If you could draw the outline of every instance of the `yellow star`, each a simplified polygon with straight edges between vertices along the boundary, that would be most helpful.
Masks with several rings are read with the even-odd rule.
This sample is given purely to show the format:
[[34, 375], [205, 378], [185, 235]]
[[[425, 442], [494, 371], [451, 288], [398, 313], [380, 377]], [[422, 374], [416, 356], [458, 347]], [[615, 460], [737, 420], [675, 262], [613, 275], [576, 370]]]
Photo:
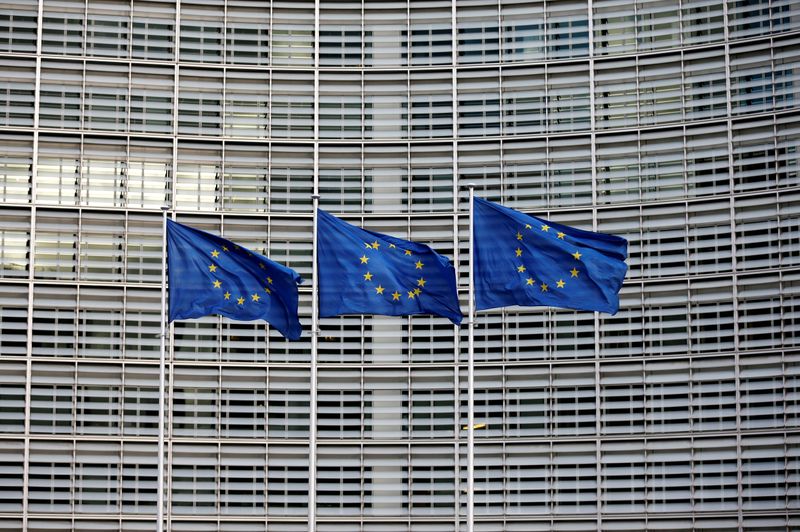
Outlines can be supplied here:
[[548, 290], [548, 285], [543, 283], [541, 285], [541, 291], [543, 292], [547, 292]]
[[423, 268], [423, 264], [422, 262], [418, 260], [415, 265], [416, 267], [416, 269], [421, 269]]
[[390, 243], [389, 246], [389, 248], [396, 248], [396, 245], [392, 243]]
[[571, 277], [578, 277], [579, 271], [575, 268], [574, 267], [571, 271]]
[[218, 280], [215, 280], [213, 284], [215, 288], [220, 288], [222, 283]]
[[379, 243], [377, 240], [372, 243], [372, 248], [376, 250], [379, 249], [380, 244]]
[[524, 265], [519, 265], [517, 269], [519, 273], [526, 271], [526, 269]]
[[260, 299], [260, 297], [257, 293], [252, 295], [251, 296], [252, 301], [258, 302]]
[[384, 289], [380, 284], [377, 288], [376, 286], [376, 292], [378, 295], [382, 295], [384, 291]]
[[265, 287], [265, 291], [267, 294], [271, 294], [271, 291], [269, 287]]
[[266, 269], [264, 265], [264, 264], [259, 262], [259, 268], [262, 269]]
[[409, 250], [405, 250], [405, 255], [412, 255], [412, 252]]
[[363, 275], [364, 279], [367, 281], [371, 281], [373, 276], [370, 272], [367, 272], [367, 273]]
[[526, 282], [528, 286], [529, 285], [534, 285], [534, 279], [532, 278], [528, 278]]
[[225, 252], [229, 251], [229, 248], [225, 247], [227, 246], [222, 246], [223, 251], [227, 251]]
[[273, 281], [271, 277], [267, 277], [267, 281], [270, 285], [271, 283], [272, 285]]
[[211, 253], [212, 257], [217, 258], [219, 255], [219, 251], [215, 250], [214, 249]]
[[564, 288], [565, 284], [566, 283], [562, 280], [558, 280], [560, 281], [557, 281], [557, 287], [560, 288]]
[[240, 305], [243, 305], [245, 301], [244, 297], [240, 297], [237, 299], [237, 303]]
[[581, 260], [580, 259], [582, 255], [580, 252], [577, 251], [571, 255], [577, 260]]
[[209, 265], [209, 271], [213, 273], [214, 272], [217, 270], [217, 266], [212, 264], [213, 265]]
[[225, 300], [229, 300], [231, 296], [231, 293], [227, 291], [224, 294], [224, 296]]
[[525, 227], [526, 229], [530, 229], [533, 227], [529, 224], [526, 224]]
[[522, 238], [523, 238], [521, 233], [519, 232], [517, 232], [516, 236], [517, 240], [522, 240]]
[[545, 232], [549, 232], [549, 226], [547, 224], [543, 224], [541, 227], [541, 230]]
[[360, 257], [361, 264], [367, 264], [369, 259], [369, 258], [364, 255], [365, 256]]
[[400, 295], [401, 295], [398, 291], [394, 291], [396, 292], [392, 293], [392, 299], [393, 301], [397, 301], [400, 299]]
[[421, 289], [419, 288], [415, 288], [414, 291], [415, 294], [417, 295], [421, 294]]
[[565, 236], [565, 233], [563, 232], [558, 232], [557, 234], [557, 238], [563, 240]]
[[520, 257], [522, 253], [522, 249], [521, 248], [517, 248], [515, 251], [516, 257]]
[[418, 287], [419, 286], [424, 287], [426, 282], [428, 282], [423, 278], [421, 278], [417, 280]]
[[365, 245], [366, 249], [370, 249], [372, 248], [371, 244], [370, 244], [366, 242], [365, 241]]
[[412, 290], [407, 292], [409, 300], [410, 299], [414, 299], [415, 295], [415, 292]]

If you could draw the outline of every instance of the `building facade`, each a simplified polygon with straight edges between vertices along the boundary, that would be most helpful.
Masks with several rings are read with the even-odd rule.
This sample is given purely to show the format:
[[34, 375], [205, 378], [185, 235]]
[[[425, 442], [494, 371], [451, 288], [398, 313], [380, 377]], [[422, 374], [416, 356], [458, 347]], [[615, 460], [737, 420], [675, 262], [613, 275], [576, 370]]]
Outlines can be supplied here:
[[354, 316], [322, 320], [315, 362], [311, 345], [312, 193], [320, 194], [322, 208], [366, 228], [429, 244], [456, 263], [463, 309], [467, 310], [468, 182], [485, 198], [569, 225], [619, 234], [630, 240], [629, 270], [617, 316], [541, 308], [507, 309], [479, 313], [475, 342], [475, 531], [484, 532], [550, 530], [784, 530], [800, 526], [800, 4], [791, 0], [482, 0], [332, 1], [322, 0], [1, 0], [0, 5], [0, 460], [0, 530], [154, 530], [156, 511], [162, 205], [180, 222], [226, 236], [295, 269], [308, 280], [300, 292], [304, 339], [288, 343], [265, 325], [211, 317], [174, 323], [168, 336], [167, 512], [168, 530], [292, 532], [307, 531], [309, 499], [314, 502], [318, 532], [453, 532], [466, 530], [467, 335], [443, 318]]

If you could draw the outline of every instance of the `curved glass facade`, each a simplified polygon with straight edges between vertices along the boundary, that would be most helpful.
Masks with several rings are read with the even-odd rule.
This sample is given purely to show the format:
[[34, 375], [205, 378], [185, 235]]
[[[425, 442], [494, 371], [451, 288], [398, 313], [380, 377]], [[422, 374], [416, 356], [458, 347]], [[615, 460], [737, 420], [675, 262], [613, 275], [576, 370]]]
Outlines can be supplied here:
[[[530, 0], [284, 1], [214, 0], [0, 0], [0, 258], [0, 530], [153, 530], [155, 526], [162, 205], [170, 205], [176, 220], [244, 244], [312, 277], [312, 193], [320, 193], [322, 208], [369, 229], [427, 243], [456, 262], [463, 309], [467, 310], [468, 182], [485, 198], [569, 225], [619, 234], [630, 240], [629, 270], [617, 316], [539, 308], [496, 310], [478, 315], [475, 343], [475, 531], [485, 532], [549, 530], [782, 530], [800, 527], [800, 7], [792, 0]], [[315, 501], [318, 532], [454, 532], [466, 530], [466, 335], [443, 318], [354, 316], [322, 320], [316, 364], [311, 363], [309, 282], [300, 289], [304, 339], [290, 344], [264, 325], [211, 317], [174, 323], [168, 341], [167, 517], [170, 530], [292, 532], [308, 530], [308, 500]], [[309, 483], [309, 456], [316, 456], [315, 482]], [[310, 430], [316, 430], [316, 448], [309, 454]]]

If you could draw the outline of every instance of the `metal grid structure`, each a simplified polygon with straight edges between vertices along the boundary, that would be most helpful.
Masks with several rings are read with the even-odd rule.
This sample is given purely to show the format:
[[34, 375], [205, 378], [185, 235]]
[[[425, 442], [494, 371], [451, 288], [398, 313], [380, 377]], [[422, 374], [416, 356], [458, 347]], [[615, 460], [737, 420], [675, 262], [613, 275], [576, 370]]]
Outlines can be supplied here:
[[[240, 242], [311, 277], [312, 193], [320, 194], [322, 208], [373, 230], [428, 243], [457, 263], [463, 308], [467, 306], [467, 183], [475, 183], [480, 196], [560, 222], [622, 235], [630, 240], [630, 269], [617, 316], [537, 308], [482, 312], [475, 325], [476, 416], [475, 531], [588, 530], [782, 530], [800, 526], [800, 116], [800, 4], [790, 0], [558, 0], [258, 1], [238, 0], [1, 0], [0, 5], [0, 451], [0, 530], [154, 530], [156, 507], [162, 205], [178, 220]], [[309, 485], [314, 486], [318, 532], [445, 532], [466, 530], [466, 334], [439, 318], [349, 317], [322, 320], [314, 376], [310, 335], [290, 344], [263, 325], [210, 317], [173, 324], [168, 340], [167, 518], [169, 530], [295, 532], [308, 529]], [[311, 310], [308, 282], [301, 292], [301, 315], [307, 331]], [[316, 438], [314, 483], [309, 484], [310, 429]]]

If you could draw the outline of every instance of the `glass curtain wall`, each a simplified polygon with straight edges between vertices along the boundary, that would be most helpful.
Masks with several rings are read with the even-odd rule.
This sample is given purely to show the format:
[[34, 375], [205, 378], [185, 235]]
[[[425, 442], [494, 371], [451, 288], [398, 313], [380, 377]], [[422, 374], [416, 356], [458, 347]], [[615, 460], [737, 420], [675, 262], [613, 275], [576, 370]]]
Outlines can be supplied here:
[[[475, 328], [475, 531], [486, 532], [548, 530], [784, 530], [800, 526], [800, 5], [790, 0], [432, 0], [382, 1], [274, 0], [0, 0], [0, 484], [0, 530], [154, 530], [156, 507], [162, 205], [169, 205], [176, 220], [236, 241], [295, 269], [307, 280], [299, 295], [304, 338], [289, 343], [265, 325], [210, 317], [174, 323], [168, 339], [167, 516], [170, 531], [300, 532], [308, 529], [310, 455], [316, 458], [316, 519], [318, 532], [460, 532], [466, 530], [467, 333], [439, 317], [349, 316], [322, 320], [313, 378], [311, 345], [312, 193], [320, 193], [321, 207], [357, 225], [428, 244], [456, 262], [462, 307], [468, 308], [468, 182], [485, 198], [571, 226], [620, 234], [630, 241], [629, 269], [617, 316], [543, 308], [505, 309], [480, 313]], [[310, 431], [316, 431], [316, 449], [309, 454]]]

